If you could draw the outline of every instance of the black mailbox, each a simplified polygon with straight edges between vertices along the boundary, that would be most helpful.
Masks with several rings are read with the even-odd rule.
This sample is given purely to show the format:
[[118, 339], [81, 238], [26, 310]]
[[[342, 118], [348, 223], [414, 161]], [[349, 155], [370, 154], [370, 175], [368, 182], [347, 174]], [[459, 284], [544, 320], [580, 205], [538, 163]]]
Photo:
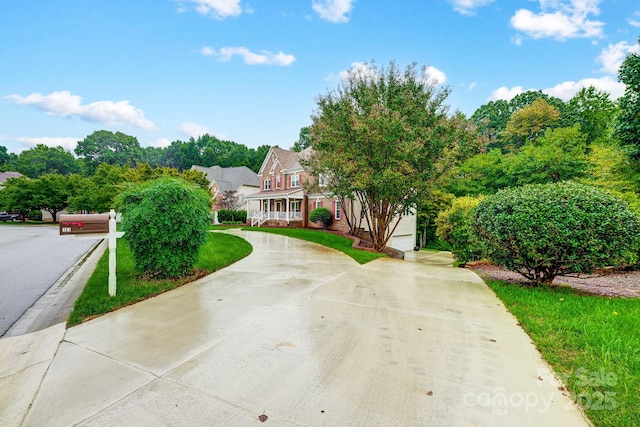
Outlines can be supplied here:
[[109, 233], [109, 214], [61, 214], [59, 218], [60, 235], [88, 234], [97, 233]]

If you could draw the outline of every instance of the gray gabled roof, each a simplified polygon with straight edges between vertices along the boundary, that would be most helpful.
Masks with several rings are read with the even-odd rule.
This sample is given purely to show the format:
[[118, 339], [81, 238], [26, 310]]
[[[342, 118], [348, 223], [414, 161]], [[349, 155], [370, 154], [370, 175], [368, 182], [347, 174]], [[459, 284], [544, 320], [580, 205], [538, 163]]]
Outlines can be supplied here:
[[260, 181], [256, 173], [244, 166], [236, 167], [223, 168], [219, 166], [206, 167], [195, 165], [193, 165], [191, 169], [197, 170], [203, 172], [209, 180], [211, 185], [215, 182], [218, 186], [220, 192], [231, 191], [237, 191], [240, 187], [244, 185], [260, 187]]
[[18, 172], [14, 172], [8, 171], [10, 172], [0, 172], [0, 184], [5, 184], [6, 180], [12, 178], [16, 178], [24, 176], [24, 175]]

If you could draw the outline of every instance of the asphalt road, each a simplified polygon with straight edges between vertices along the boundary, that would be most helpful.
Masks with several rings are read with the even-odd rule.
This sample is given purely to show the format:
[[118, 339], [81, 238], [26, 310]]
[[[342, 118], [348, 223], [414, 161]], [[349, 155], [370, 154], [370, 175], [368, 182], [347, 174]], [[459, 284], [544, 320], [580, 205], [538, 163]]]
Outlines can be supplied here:
[[8, 225], [0, 225], [0, 337], [4, 335], [21, 316], [80, 259], [96, 244], [97, 240], [93, 239], [79, 239], [73, 236], [60, 236], [58, 227], [48, 225], [38, 226]]

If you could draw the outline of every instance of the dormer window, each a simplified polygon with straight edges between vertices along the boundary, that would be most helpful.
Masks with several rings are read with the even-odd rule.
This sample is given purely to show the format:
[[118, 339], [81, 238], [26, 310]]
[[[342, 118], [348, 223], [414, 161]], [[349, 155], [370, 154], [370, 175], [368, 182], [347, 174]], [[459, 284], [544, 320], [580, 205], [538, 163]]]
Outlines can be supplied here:
[[271, 188], [271, 179], [265, 179], [264, 182], [264, 190], [270, 190]]
[[280, 189], [281, 187], [281, 175], [277, 175], [276, 178], [276, 189]]

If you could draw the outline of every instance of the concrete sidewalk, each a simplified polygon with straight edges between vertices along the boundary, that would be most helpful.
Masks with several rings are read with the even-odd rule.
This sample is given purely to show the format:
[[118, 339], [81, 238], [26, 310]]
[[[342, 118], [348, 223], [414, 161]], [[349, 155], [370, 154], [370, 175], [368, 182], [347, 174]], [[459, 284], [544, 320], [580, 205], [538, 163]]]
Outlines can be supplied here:
[[3, 426], [56, 426], [79, 425], [113, 426], [200, 425], [241, 426], [264, 425], [313, 426], [317, 425], [534, 426], [546, 425], [589, 426], [579, 409], [557, 389], [560, 385], [511, 314], [473, 272], [449, 267], [451, 258], [442, 254], [408, 254], [415, 262], [381, 259], [361, 266], [345, 255], [308, 242], [265, 233], [233, 231], [253, 244], [254, 252], [244, 260], [196, 282], [67, 330], [61, 325], [34, 334], [0, 340], [0, 417]]

